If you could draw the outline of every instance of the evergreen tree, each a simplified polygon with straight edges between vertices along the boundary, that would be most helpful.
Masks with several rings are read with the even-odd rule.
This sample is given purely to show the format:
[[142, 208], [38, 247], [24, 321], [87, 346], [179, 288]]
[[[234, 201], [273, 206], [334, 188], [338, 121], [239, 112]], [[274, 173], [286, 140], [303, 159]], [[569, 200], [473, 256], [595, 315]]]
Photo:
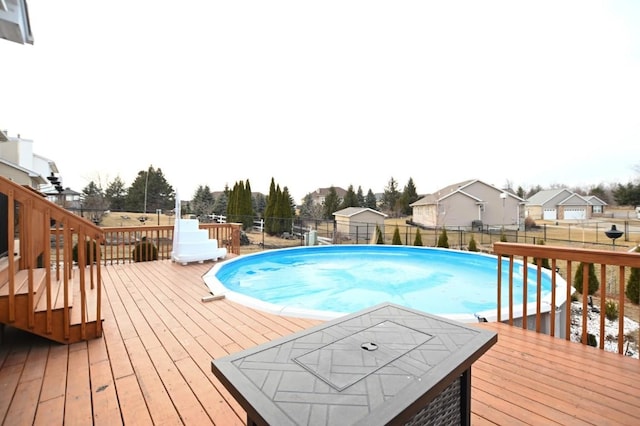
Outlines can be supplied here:
[[376, 244], [384, 245], [384, 238], [382, 233], [378, 225], [377, 224], [375, 229], [376, 239]]
[[285, 230], [283, 224], [283, 194], [281, 189], [278, 184], [276, 187], [276, 199], [274, 211], [273, 226], [273, 235], [278, 235], [282, 234]]
[[325, 198], [323, 206], [323, 219], [333, 219], [333, 213], [339, 210], [340, 200], [337, 194], [334, 186], [329, 187], [329, 192]]
[[194, 194], [190, 203], [190, 208], [192, 213], [201, 218], [203, 218], [208, 215], [213, 214], [214, 198], [208, 186], [199, 185]]
[[446, 228], [443, 228], [437, 242], [437, 247], [445, 248], [449, 248], [448, 238], [446, 230]]
[[82, 190], [83, 196], [83, 213], [86, 212], [89, 214], [89, 218], [95, 223], [99, 223], [105, 211], [109, 209], [109, 205], [108, 201], [105, 197], [102, 188], [97, 185], [93, 180]]
[[239, 204], [240, 190], [239, 186], [244, 184], [236, 182], [230, 192], [226, 211], [227, 221], [235, 223], [239, 222], [239, 213], [238, 215], [239, 208]]
[[256, 194], [252, 196], [252, 202], [253, 206], [254, 214], [259, 217], [264, 217], [264, 213], [266, 206], [266, 198], [263, 194], [259, 193], [256, 193]]
[[227, 209], [227, 221], [232, 222], [241, 223], [244, 230], [251, 229], [253, 226], [254, 215], [253, 210], [253, 205], [251, 195], [251, 189], [249, 180], [237, 182], [230, 194]]
[[399, 205], [398, 202], [400, 198], [400, 193], [398, 190], [398, 184], [392, 176], [389, 182], [384, 191], [382, 202], [382, 206], [384, 211], [391, 213], [394, 217], [398, 217], [399, 208], [398, 210]]
[[[547, 269], [551, 269], [551, 267], [549, 263], [549, 259], [547, 258], [542, 258], [541, 261], [541, 265], [542, 267]], [[538, 239], [537, 244], [540, 245], [545, 245], [545, 243], [543, 239]], [[533, 263], [537, 265], [538, 260], [539, 259], [535, 258], [533, 259]]]
[[625, 185], [618, 184], [617, 188], [613, 190], [613, 197], [618, 205], [640, 205], [640, 184], [636, 185], [630, 182]]
[[373, 193], [371, 189], [369, 189], [367, 193], [365, 201], [364, 206], [365, 207], [378, 211], [379, 209], [378, 210], [377, 200], [375, 194]]
[[402, 213], [405, 215], [412, 215], [412, 208], [410, 205], [419, 199], [416, 188], [411, 177], [407, 184], [404, 188], [401, 197]]
[[354, 192], [353, 185], [349, 185], [349, 186], [341, 204], [340, 203], [339, 209], [342, 209], [350, 207], [358, 207], [359, 205], [358, 199], [356, 193]]
[[[598, 290], [599, 286], [599, 282], [597, 277], [595, 273], [595, 268], [593, 263], [588, 263], [588, 294], [592, 295]], [[573, 285], [578, 292], [582, 294], [583, 286], [582, 288], [583, 280], [583, 267], [584, 263], [580, 262], [575, 274], [574, 278]]]
[[146, 213], [149, 212], [154, 212], [158, 209], [163, 210], [172, 210], [175, 205], [175, 192], [172, 187], [166, 180], [160, 168], [155, 169], [151, 166], [146, 170], [139, 171], [137, 177], [128, 189], [126, 205], [126, 210]]
[[105, 191], [105, 197], [108, 201], [109, 207], [112, 211], [124, 211], [126, 203], [127, 193], [124, 183], [120, 177], [116, 177], [111, 183], [109, 183]]
[[400, 234], [399, 227], [396, 225], [393, 235], [392, 240], [392, 245], [402, 245], [402, 242]]
[[475, 239], [473, 235], [471, 235], [468, 246], [468, 251], [473, 252], [477, 252], [478, 250], [477, 244]]
[[[627, 280], [627, 284], [625, 294], [630, 301], [635, 304], [640, 304], [640, 268], [633, 267]], [[635, 250], [636, 253], [640, 253], [640, 245]]]
[[420, 228], [416, 228], [416, 233], [414, 243], [413, 245], [416, 246], [423, 246], [422, 238], [421, 235]]
[[589, 189], [589, 194], [597, 197], [608, 204], [611, 204], [608, 193], [602, 185], [603, 184], [599, 184], [599, 185], [594, 186]]
[[363, 191], [361, 186], [359, 186], [356, 195], [358, 204], [357, 205], [357, 206], [362, 207], [366, 207], [365, 198]]
[[241, 197], [241, 207], [239, 211], [241, 217], [241, 221], [244, 230], [249, 230], [253, 228], [254, 215], [252, 195], [250, 181], [247, 179], [244, 184], [244, 188]]
[[285, 186], [282, 191], [281, 199], [279, 209], [280, 207], [281, 227], [281, 232], [292, 232], [293, 226], [293, 220], [295, 216], [295, 204], [291, 196], [290, 196], [288, 188]]
[[225, 189], [227, 189], [216, 197], [215, 200], [213, 207], [213, 211], [215, 214], [222, 215], [226, 215], [227, 208], [228, 204], [228, 188]]
[[322, 207], [318, 204], [314, 203], [313, 194], [309, 193], [302, 199], [302, 204], [300, 210], [300, 214], [301, 218], [308, 219], [318, 219], [322, 218]]
[[276, 188], [275, 181], [273, 177], [271, 180], [269, 192], [265, 209], [265, 232], [270, 235], [275, 235], [276, 231], [275, 216], [277, 204], [277, 195], [279, 188]]
[[280, 235], [284, 232], [291, 232], [293, 220], [295, 213], [295, 204], [290, 195], [287, 187], [281, 190], [272, 177], [269, 194], [267, 198], [264, 218], [265, 222], [265, 231], [270, 235]]

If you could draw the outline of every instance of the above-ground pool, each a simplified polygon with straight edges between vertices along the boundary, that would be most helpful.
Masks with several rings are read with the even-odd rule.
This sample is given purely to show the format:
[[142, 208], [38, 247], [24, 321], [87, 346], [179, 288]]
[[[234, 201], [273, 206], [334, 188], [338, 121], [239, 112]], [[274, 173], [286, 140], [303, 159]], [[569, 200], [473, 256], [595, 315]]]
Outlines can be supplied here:
[[[497, 296], [497, 257], [486, 254], [426, 247], [377, 245], [328, 245], [271, 250], [237, 257], [217, 264], [203, 276], [204, 281], [214, 295], [224, 294], [227, 298], [258, 309], [279, 314], [320, 319], [331, 319], [385, 302], [389, 302], [464, 322], [473, 322], [485, 319], [493, 322], [496, 318]], [[522, 313], [523, 265], [519, 262], [514, 268], [514, 306], [515, 316]], [[551, 274], [546, 269], [542, 279], [541, 303], [543, 311], [551, 312]], [[528, 275], [528, 312], [535, 312], [536, 294], [536, 267], [531, 265]], [[502, 298], [503, 316], [508, 316], [508, 260], [503, 259]], [[566, 297], [565, 281], [557, 277], [556, 303], [563, 304]]]

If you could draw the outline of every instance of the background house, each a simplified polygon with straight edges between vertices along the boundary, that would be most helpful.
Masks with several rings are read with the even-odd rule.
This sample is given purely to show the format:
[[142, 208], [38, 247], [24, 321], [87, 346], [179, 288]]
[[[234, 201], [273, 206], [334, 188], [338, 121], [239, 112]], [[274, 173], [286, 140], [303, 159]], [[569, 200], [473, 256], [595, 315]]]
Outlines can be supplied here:
[[336, 224], [336, 231], [343, 236], [347, 236], [352, 240], [357, 241], [370, 240], [373, 236], [377, 225], [384, 233], [384, 221], [387, 215], [378, 211], [369, 208], [361, 207], [349, 207], [333, 213]]
[[605, 211], [605, 208], [608, 204], [596, 196], [594, 195], [590, 195], [585, 197], [585, 198], [589, 204], [591, 212], [591, 216], [595, 217], [603, 215]]
[[[314, 205], [324, 205], [325, 199], [330, 192], [331, 186], [326, 188], [319, 188], [311, 193], [311, 198]], [[345, 196], [347, 191], [340, 187], [335, 187], [334, 185], [334, 189], [339, 200], [342, 201]]]
[[[55, 188], [54, 184], [48, 179], [54, 175], [59, 173], [55, 162], [42, 156], [38, 155], [33, 152], [33, 141], [28, 139], [21, 138], [20, 135], [13, 137], [8, 136], [5, 130], [0, 137], [0, 174], [21, 185], [28, 186], [32, 188], [45, 193], [52, 192]], [[59, 178], [57, 178], [56, 182], [59, 182]]]
[[525, 215], [535, 220], [587, 220], [593, 217], [594, 212], [598, 215], [603, 214], [606, 203], [594, 196], [584, 197], [565, 188], [560, 188], [540, 191], [528, 199], [525, 208]]
[[445, 187], [431, 194], [427, 195], [411, 204], [414, 224], [428, 227], [469, 227], [494, 226], [519, 228], [523, 222], [523, 213], [522, 208], [524, 200], [513, 193], [493, 186], [478, 180], [469, 180]]

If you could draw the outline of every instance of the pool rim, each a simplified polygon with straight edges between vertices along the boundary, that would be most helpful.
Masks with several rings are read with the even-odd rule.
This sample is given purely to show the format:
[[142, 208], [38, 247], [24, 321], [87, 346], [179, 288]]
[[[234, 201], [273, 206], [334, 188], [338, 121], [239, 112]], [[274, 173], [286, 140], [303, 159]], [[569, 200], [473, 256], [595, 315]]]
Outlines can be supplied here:
[[[295, 306], [274, 304], [229, 289], [216, 277], [216, 273], [222, 268], [231, 263], [257, 256], [262, 256], [282, 252], [298, 250], [311, 250], [334, 249], [356, 247], [362, 249], [388, 249], [397, 248], [447, 252], [488, 257], [497, 260], [497, 255], [480, 252], [472, 252], [438, 247], [410, 246], [347, 244], [335, 245], [300, 246], [272, 249], [240, 255], [226, 260], [216, 262], [203, 276], [206, 285], [214, 296], [221, 296], [245, 306], [269, 313], [284, 316], [323, 320], [331, 320], [350, 313], [346, 312], [328, 311], [302, 308]], [[495, 308], [476, 312], [472, 314], [466, 313], [446, 313], [437, 315], [442, 317], [466, 323], [482, 321], [497, 322], [497, 307]], [[566, 303], [566, 281], [560, 274], [556, 274], [556, 310]], [[547, 314], [551, 312], [551, 290], [541, 298], [540, 309], [540, 314]], [[517, 319], [523, 316], [523, 305], [514, 300], [513, 307], [513, 318]], [[528, 316], [535, 315], [538, 304], [534, 301], [526, 304], [526, 311]], [[509, 305], [501, 307], [501, 321], [509, 320]], [[551, 271], [542, 267], [542, 274], [548, 275], [548, 280], [552, 280]], [[537, 270], [536, 265], [528, 264], [529, 273]], [[515, 264], [523, 265], [522, 260], [514, 259]], [[572, 288], [572, 292], [576, 290]]]

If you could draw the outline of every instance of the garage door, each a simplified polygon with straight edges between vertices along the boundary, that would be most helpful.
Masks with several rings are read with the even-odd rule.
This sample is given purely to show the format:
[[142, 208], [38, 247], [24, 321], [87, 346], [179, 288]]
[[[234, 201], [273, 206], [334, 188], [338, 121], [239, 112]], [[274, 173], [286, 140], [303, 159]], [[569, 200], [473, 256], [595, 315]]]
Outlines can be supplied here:
[[556, 220], [557, 218], [556, 209], [544, 209], [543, 214], [543, 219], [546, 220]]
[[564, 211], [564, 219], [569, 220], [581, 220], [586, 219], [586, 210], [583, 208], [566, 208]]

